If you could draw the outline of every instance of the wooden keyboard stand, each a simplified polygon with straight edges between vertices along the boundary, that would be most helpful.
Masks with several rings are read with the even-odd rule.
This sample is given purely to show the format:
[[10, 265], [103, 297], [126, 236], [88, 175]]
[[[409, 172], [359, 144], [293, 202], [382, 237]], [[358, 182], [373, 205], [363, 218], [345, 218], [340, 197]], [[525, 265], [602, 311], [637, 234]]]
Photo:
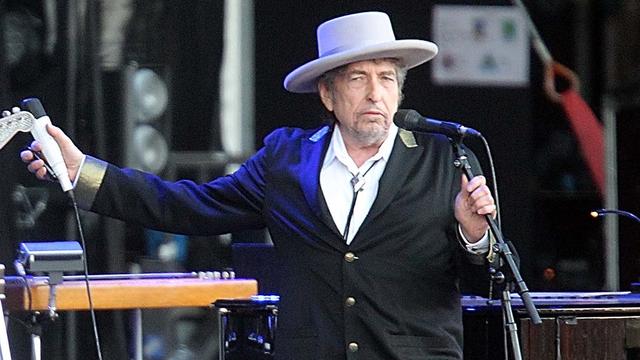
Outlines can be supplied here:
[[[137, 319], [136, 343], [141, 343], [141, 309], [192, 307], [209, 307], [218, 299], [248, 299], [258, 292], [257, 280], [251, 279], [225, 279], [201, 278], [193, 274], [173, 275], [165, 277], [161, 274], [133, 274], [131, 275], [93, 275], [89, 282], [94, 310], [136, 310], [134, 315]], [[6, 305], [9, 312], [39, 312], [50, 310], [50, 289], [48, 277], [5, 277]], [[73, 276], [74, 280], [65, 280], [55, 286], [55, 311], [84, 311], [89, 310], [86, 282]], [[32, 335], [32, 359], [39, 360], [41, 355], [40, 334], [35, 331]], [[138, 358], [142, 358], [141, 349], [137, 349]]]
[[[219, 299], [247, 299], [257, 294], [257, 281], [252, 279], [237, 279], [219, 280], [195, 278], [159, 278], [139, 279], [117, 279], [91, 280], [90, 285], [94, 309], [101, 310], [166, 308], [183, 307], [206, 307]], [[23, 277], [6, 277], [6, 302], [8, 311], [40, 311], [48, 309], [49, 295], [49, 287], [46, 278], [35, 278], [27, 277], [31, 293], [31, 304], [29, 304], [29, 295]], [[57, 311], [82, 310], [89, 310], [89, 305], [85, 281], [65, 281], [57, 285], [56, 306]]]

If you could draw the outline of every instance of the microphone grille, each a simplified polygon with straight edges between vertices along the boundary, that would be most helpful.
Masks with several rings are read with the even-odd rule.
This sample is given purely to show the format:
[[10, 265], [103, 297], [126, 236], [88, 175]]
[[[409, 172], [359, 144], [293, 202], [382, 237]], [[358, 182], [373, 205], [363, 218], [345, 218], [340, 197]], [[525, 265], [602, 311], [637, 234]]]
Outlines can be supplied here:
[[32, 114], [35, 118], [39, 118], [43, 116], [46, 116], [46, 113], [40, 100], [36, 98], [27, 98], [23, 100], [22, 101], [21, 106]]
[[412, 109], [399, 109], [394, 116], [394, 122], [398, 127], [406, 129], [413, 129], [419, 124], [422, 117], [418, 112]]

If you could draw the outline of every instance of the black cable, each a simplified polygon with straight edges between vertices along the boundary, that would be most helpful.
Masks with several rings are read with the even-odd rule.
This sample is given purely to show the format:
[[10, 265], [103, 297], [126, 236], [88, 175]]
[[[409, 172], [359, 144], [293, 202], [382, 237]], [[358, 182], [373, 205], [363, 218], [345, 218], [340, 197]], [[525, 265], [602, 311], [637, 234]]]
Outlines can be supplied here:
[[[496, 210], [496, 219], [497, 227], [501, 230], [501, 215], [499, 197], [495, 168], [490, 147], [485, 137], [480, 134], [480, 139], [482, 140], [487, 156], [491, 174], [491, 179]], [[505, 355], [505, 359], [508, 359], [509, 350], [508, 349], [508, 335], [506, 329], [503, 332], [503, 351]], [[489, 281], [488, 299], [493, 299], [494, 294], [494, 281]], [[489, 320], [487, 316], [484, 323], [486, 337], [488, 338], [489, 330]], [[506, 315], [504, 309], [501, 313], [503, 325], [506, 322]], [[487, 341], [485, 343], [488, 347], [489, 342]], [[488, 348], [486, 350], [488, 354]]]
[[[102, 360], [102, 354], [97, 324], [90, 285], [89, 276], [86, 247], [86, 243], [80, 218], [79, 211], [73, 190], [69, 190], [67, 193], [72, 203], [82, 247], [84, 254], [83, 259], [84, 277], [89, 305], [89, 309], [91, 317], [92, 325], [98, 358], [100, 360]], [[57, 180], [55, 173], [46, 160], [41, 157], [39, 153], [28, 147], [29, 150], [33, 153], [35, 158], [44, 160], [44, 165], [47, 171], [52, 180]], [[32, 303], [32, 299], [31, 290], [27, 281], [27, 288], [29, 299], [29, 308], [31, 311]]]
[[92, 324], [98, 359], [102, 360], [102, 354], [95, 313], [89, 279], [88, 263], [87, 262], [86, 244], [81, 223], [81, 221], [78, 208], [73, 190], [69, 190], [67, 193], [72, 201], [82, 247], [84, 250], [83, 262], [84, 272], [84, 277], [87, 293]]
[[499, 197], [498, 190], [496, 173], [495, 172], [495, 168], [491, 151], [488, 142], [485, 137], [481, 135], [480, 137], [484, 145], [487, 155], [489, 163], [491, 173], [493, 188], [494, 197], [496, 208], [496, 221], [499, 229], [501, 227], [501, 215]]
[[634, 214], [630, 212], [622, 210], [616, 209], [603, 209], [605, 208], [601, 209], [595, 210], [591, 212], [591, 216], [594, 217], [604, 216], [609, 214], [613, 214], [623, 216], [631, 219], [637, 222], [640, 222], [640, 218]]

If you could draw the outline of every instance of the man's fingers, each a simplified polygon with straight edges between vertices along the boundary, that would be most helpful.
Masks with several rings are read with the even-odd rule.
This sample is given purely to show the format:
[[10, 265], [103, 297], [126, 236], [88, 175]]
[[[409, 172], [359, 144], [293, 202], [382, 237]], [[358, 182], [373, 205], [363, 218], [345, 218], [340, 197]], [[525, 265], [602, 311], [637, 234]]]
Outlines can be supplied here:
[[496, 210], [495, 203], [490, 190], [486, 183], [486, 179], [483, 175], [476, 176], [469, 181], [468, 182], [463, 174], [462, 184], [461, 182], [462, 188], [466, 191], [463, 191], [463, 195], [466, 199], [467, 205], [472, 212], [480, 215], [495, 214]]
[[460, 198], [465, 202], [469, 201], [470, 192], [467, 190], [468, 188], [469, 181], [466, 175], [462, 173], [461, 178], [461, 190], [459, 194]]
[[50, 135], [51, 135], [61, 148], [71, 142], [70, 138], [58, 127], [54, 125], [50, 124], [47, 124], [47, 130]]
[[46, 126], [47, 128], [47, 132], [53, 137], [57, 139], [57, 138], [62, 136], [62, 134], [64, 134], [61, 129], [56, 126], [51, 124], [47, 124]]
[[[486, 186], [484, 186], [479, 189], [475, 190], [473, 194], [472, 194], [470, 207], [473, 212], [480, 215], [494, 215], [497, 209], [494, 200]], [[481, 192], [483, 194], [478, 196]]]
[[42, 167], [38, 169], [35, 173], [38, 178], [42, 180], [44, 180], [48, 179], [47, 175], [47, 171], [45, 167], [43, 165]]
[[461, 187], [462, 189], [466, 189], [469, 182], [467, 176], [464, 174], [462, 174], [461, 177]]
[[34, 156], [32, 151], [28, 150], [23, 150], [20, 154], [21, 160], [26, 163], [27, 163], [34, 159]]
[[27, 169], [32, 173], [38, 174], [36, 173], [41, 169], [46, 169], [44, 166], [44, 161], [42, 160], [34, 160], [27, 165]]
[[491, 199], [491, 194], [489, 188], [485, 185], [483, 185], [479, 187], [474, 189], [473, 192], [471, 192], [470, 196], [473, 200], [477, 202], [483, 198]]
[[[54, 139], [60, 148], [66, 166], [69, 172], [69, 177], [74, 178], [84, 156], [81, 151], [77, 148], [71, 140], [60, 128], [51, 125], [47, 125], [47, 131]], [[22, 161], [27, 164], [27, 168], [30, 172], [35, 174], [40, 179], [45, 180], [56, 179], [55, 175], [46, 163], [47, 159], [41, 154], [42, 150], [42, 144], [34, 140], [29, 148], [20, 152], [20, 156]]]
[[33, 151], [38, 151], [38, 152], [42, 151], [42, 146], [39, 141], [34, 140], [31, 144], [29, 149]]
[[493, 214], [495, 210], [496, 211], [496, 205], [492, 203], [488, 203], [483, 205], [477, 204], [474, 207], [474, 212], [480, 215], [482, 215]]
[[38, 152], [42, 151], [42, 147], [40, 143], [39, 142], [34, 140], [30, 145], [28, 149], [26, 150], [21, 151], [20, 156], [23, 162], [28, 162], [34, 159], [35, 157], [33, 153], [34, 151]]
[[473, 178], [465, 184], [463, 181], [463, 187], [467, 192], [472, 193], [478, 188], [484, 185], [486, 185], [486, 179], [483, 175], [478, 175]]

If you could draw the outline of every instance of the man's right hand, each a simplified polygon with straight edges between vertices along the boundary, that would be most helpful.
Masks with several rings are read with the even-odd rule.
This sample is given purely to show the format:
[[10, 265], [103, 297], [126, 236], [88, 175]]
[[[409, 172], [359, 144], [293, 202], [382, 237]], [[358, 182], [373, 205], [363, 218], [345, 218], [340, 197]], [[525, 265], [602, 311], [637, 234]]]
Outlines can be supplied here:
[[[51, 125], [47, 125], [47, 131], [55, 140], [60, 148], [69, 174], [70, 180], [74, 181], [85, 156], [75, 145], [69, 137], [58, 127]], [[20, 153], [21, 160], [28, 164], [27, 168], [30, 172], [35, 174], [38, 178], [44, 180], [49, 179], [49, 175], [43, 160], [35, 158], [33, 151], [39, 152], [43, 149], [38, 141], [33, 141], [30, 147], [31, 150], [25, 150]]]

